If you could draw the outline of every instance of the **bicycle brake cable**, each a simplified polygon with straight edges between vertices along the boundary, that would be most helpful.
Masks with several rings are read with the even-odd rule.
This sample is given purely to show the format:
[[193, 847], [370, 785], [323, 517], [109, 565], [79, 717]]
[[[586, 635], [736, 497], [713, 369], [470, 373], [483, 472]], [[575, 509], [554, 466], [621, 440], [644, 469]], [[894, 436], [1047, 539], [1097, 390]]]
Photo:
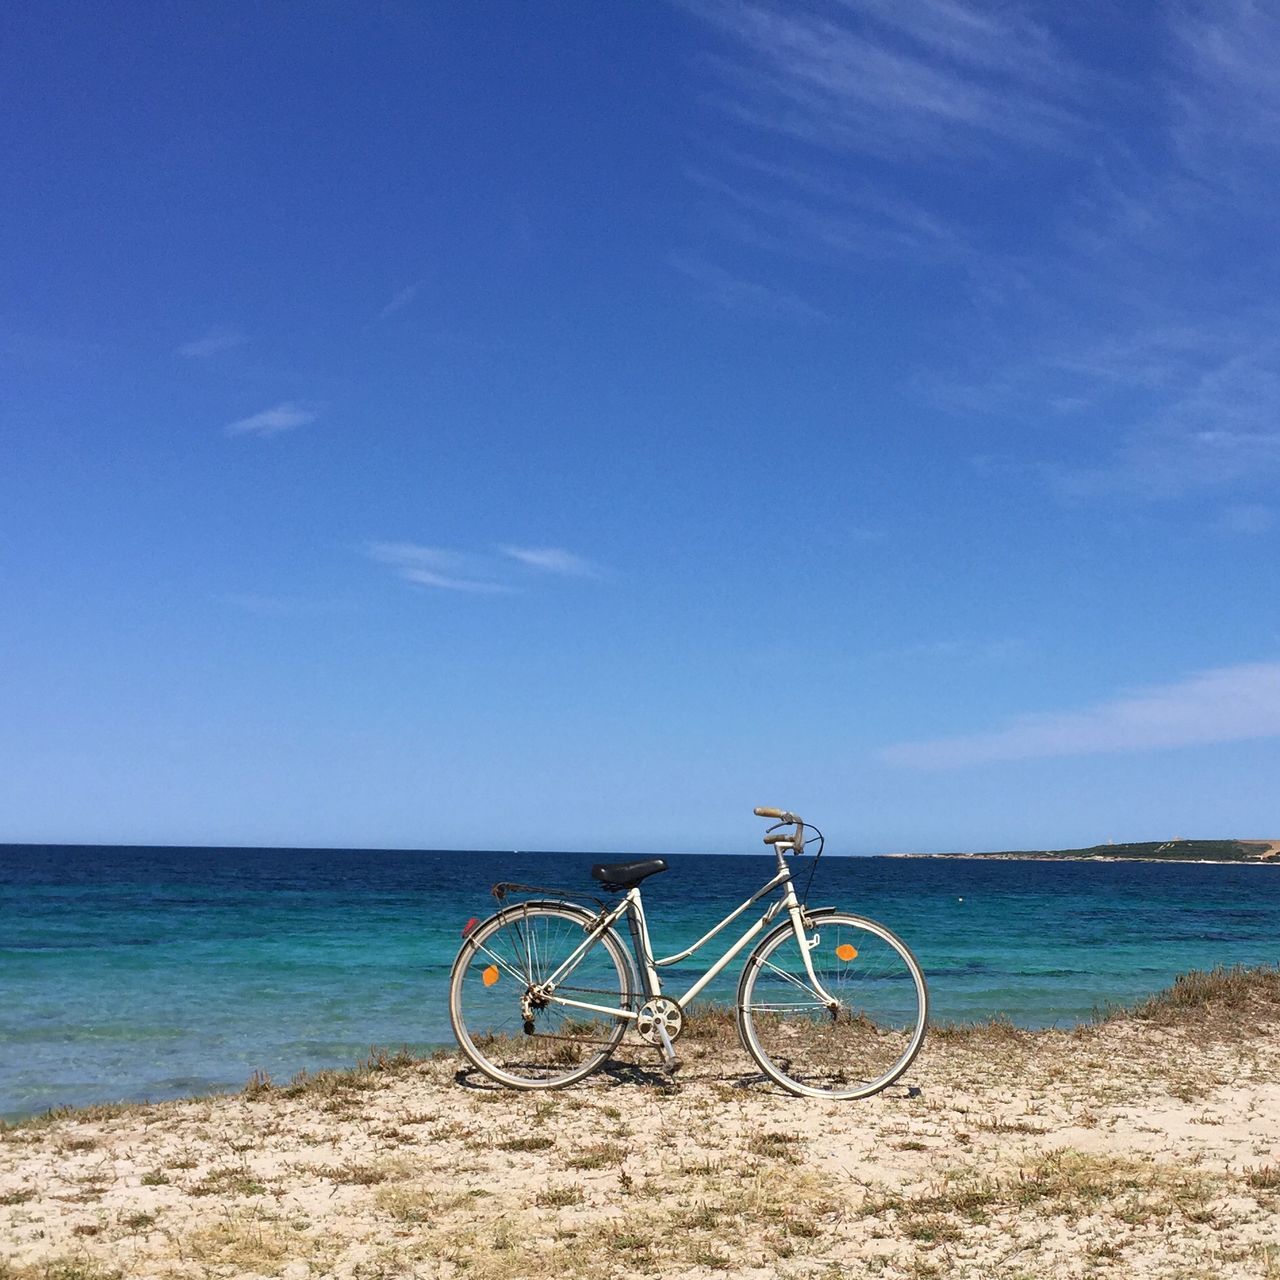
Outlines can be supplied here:
[[[825, 836], [817, 827], [809, 823], [801, 823], [803, 829], [814, 832], [817, 836], [818, 844], [817, 851], [813, 856], [813, 860], [804, 893], [800, 897], [800, 901], [807, 906], [807, 899], [818, 861], [825, 847]], [[791, 824], [784, 822], [779, 822], [766, 829], [771, 833], [783, 827]]]
[[821, 831], [811, 824], [805, 823], [804, 827], [816, 834], [818, 841], [817, 851], [814, 855], [809, 876], [807, 880], [805, 890], [801, 898], [802, 903], [807, 907], [807, 900], [817, 865], [825, 846], [825, 837]]

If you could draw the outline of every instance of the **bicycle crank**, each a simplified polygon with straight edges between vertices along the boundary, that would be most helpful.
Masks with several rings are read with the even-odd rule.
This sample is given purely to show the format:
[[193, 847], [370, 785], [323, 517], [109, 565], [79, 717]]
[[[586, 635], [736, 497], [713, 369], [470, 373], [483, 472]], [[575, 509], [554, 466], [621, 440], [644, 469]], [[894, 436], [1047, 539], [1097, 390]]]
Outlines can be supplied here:
[[637, 1016], [636, 1027], [641, 1039], [660, 1048], [663, 1054], [664, 1064], [668, 1070], [673, 1070], [679, 1065], [673, 1047], [673, 1041], [678, 1038], [683, 1029], [683, 1015], [680, 1007], [675, 1001], [659, 997], [644, 1003]]
[[662, 1043], [661, 1032], [665, 1031], [669, 1039], [673, 1041], [679, 1036], [683, 1028], [683, 1018], [680, 1006], [670, 999], [658, 997], [644, 1004], [637, 1015], [636, 1028], [640, 1037], [648, 1043], [656, 1046]]

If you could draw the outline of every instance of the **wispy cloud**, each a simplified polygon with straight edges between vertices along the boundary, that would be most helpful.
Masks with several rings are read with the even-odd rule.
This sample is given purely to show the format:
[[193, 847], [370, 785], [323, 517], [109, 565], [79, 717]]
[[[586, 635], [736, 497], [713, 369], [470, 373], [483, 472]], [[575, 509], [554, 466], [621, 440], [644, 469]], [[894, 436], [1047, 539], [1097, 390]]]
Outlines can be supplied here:
[[226, 425], [225, 432], [228, 436], [255, 435], [264, 437], [278, 434], [315, 421], [318, 416], [316, 412], [293, 402], [284, 402], [273, 407]]
[[903, 36], [935, 58], [1032, 85], [1052, 84], [1060, 94], [1073, 95], [1081, 89], [1083, 80], [1045, 28], [1013, 5], [980, 6], [961, 0], [916, 0], [910, 5], [893, 0], [843, 0], [846, 7]]
[[[948, 194], [963, 166], [968, 189], [978, 163], [985, 184], [993, 171], [1016, 172], [1017, 157], [1075, 154], [1082, 165], [1096, 129], [1089, 106], [1098, 78], [1080, 66], [1048, 29], [1013, 6], [994, 7], [974, 0], [866, 0], [810, 6], [771, 0], [683, 0], [716, 38], [718, 46], [697, 63], [705, 75], [704, 101], [721, 119], [721, 130], [708, 130], [704, 163], [686, 170], [702, 194], [696, 209], [707, 224], [744, 249], [819, 260], [858, 257], [967, 264], [976, 252], [958, 204]], [[757, 272], [730, 266], [723, 281], [701, 282], [730, 308], [801, 314], [810, 305], [784, 290], [760, 297]]]
[[249, 340], [243, 334], [233, 329], [219, 327], [211, 330], [202, 337], [182, 344], [176, 350], [176, 354], [190, 358], [203, 359], [243, 345]]
[[405, 542], [372, 542], [367, 547], [368, 554], [374, 559], [391, 567], [398, 577], [415, 585], [474, 594], [512, 594], [518, 588], [491, 575], [499, 567], [484, 557], [475, 554]]
[[378, 319], [384, 319], [408, 307], [415, 301], [424, 282], [419, 280], [403, 288], [396, 293], [378, 313]]
[[1134, 752], [1223, 743], [1280, 736], [1280, 662], [1261, 662], [1209, 670], [1175, 683], [1138, 690], [1079, 711], [1025, 715], [1003, 728], [970, 735], [893, 745], [880, 751], [881, 758], [890, 763], [913, 768], [954, 768], [995, 762], [1090, 754]]
[[1200, 172], [1227, 178], [1234, 189], [1256, 176], [1237, 162], [1248, 152], [1275, 152], [1280, 144], [1280, 83], [1274, 73], [1280, 53], [1280, 6], [1265, 0], [1216, 0], [1212, 5], [1182, 4], [1171, 7], [1177, 77], [1170, 89], [1174, 109], [1173, 136], [1183, 163]]
[[375, 541], [366, 544], [365, 551], [374, 560], [389, 567], [401, 579], [418, 586], [472, 594], [505, 595], [520, 593], [526, 589], [535, 575], [582, 579], [603, 577], [603, 570], [589, 559], [567, 549], [556, 547], [504, 544], [490, 551], [469, 551], [397, 541]]
[[449, 576], [427, 568], [404, 567], [400, 571], [399, 577], [414, 584], [447, 590], [481, 594], [512, 594], [520, 589], [509, 584], [471, 579], [465, 579]]
[[585, 558], [563, 548], [549, 547], [526, 547], [503, 544], [499, 549], [502, 554], [525, 566], [544, 572], [570, 577], [599, 577], [599, 569]]
[[739, 277], [722, 268], [698, 258], [676, 255], [669, 259], [671, 266], [697, 284], [706, 298], [726, 310], [743, 315], [783, 318], [800, 321], [822, 321], [831, 318], [822, 311], [791, 292]]
[[1192, 490], [1227, 486], [1280, 475], [1280, 350], [1269, 339], [1227, 357], [1207, 362], [1205, 351], [1187, 356], [1177, 384], [1163, 389], [1160, 404], [1146, 416], [1122, 426], [1113, 455], [1096, 467], [1058, 468], [1057, 481], [1066, 492], [1081, 495], [1121, 492], [1149, 498], [1172, 498]]
[[923, 151], [951, 155], [968, 141], [996, 138], [1019, 144], [1061, 146], [1081, 123], [1068, 101], [1080, 92], [1081, 74], [1045, 28], [1020, 15], [999, 13], [959, 0], [927, 0], [913, 5], [873, 3], [856, 12], [848, 5], [843, 22], [794, 6], [742, 3], [702, 3], [694, 9], [730, 41], [730, 56], [716, 60], [723, 84], [719, 105], [742, 121], [818, 145], [891, 157]]
[[790, 256], [856, 256], [877, 258], [906, 253], [915, 258], [961, 257], [968, 249], [958, 231], [918, 203], [892, 191], [888, 183], [837, 181], [793, 162], [781, 163], [737, 151], [725, 151], [718, 156], [724, 167], [724, 176], [694, 165], [686, 173], [703, 192], [718, 224], [743, 243]]

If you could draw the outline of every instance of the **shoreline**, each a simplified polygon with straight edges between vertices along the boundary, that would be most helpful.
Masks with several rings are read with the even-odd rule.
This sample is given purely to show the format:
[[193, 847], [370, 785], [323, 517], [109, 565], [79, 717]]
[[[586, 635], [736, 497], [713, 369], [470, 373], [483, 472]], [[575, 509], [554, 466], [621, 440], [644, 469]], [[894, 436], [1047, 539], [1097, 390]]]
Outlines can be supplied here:
[[1013, 853], [890, 853], [871, 856], [899, 859], [935, 859], [973, 861], [1011, 861], [1077, 863], [1153, 863], [1171, 865], [1280, 866], [1280, 859], [1273, 857], [1250, 859], [1203, 858], [1162, 858], [1145, 856], [1101, 855], [1084, 857], [1053, 854]]

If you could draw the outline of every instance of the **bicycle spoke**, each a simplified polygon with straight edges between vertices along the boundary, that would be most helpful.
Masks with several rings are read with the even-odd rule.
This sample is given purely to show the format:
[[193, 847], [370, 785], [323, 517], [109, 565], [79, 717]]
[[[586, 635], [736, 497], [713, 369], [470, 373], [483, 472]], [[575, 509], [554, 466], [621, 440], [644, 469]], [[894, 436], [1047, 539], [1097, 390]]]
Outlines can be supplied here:
[[484, 945], [477, 944], [477, 950], [493, 961], [496, 966], [505, 972], [517, 982], [523, 984], [528, 982], [527, 977], [511, 967], [507, 961]]
[[821, 1000], [816, 991], [807, 983], [802, 981], [797, 977], [778, 967], [767, 959], [762, 963], [773, 972], [801, 990], [813, 995], [815, 999]]

